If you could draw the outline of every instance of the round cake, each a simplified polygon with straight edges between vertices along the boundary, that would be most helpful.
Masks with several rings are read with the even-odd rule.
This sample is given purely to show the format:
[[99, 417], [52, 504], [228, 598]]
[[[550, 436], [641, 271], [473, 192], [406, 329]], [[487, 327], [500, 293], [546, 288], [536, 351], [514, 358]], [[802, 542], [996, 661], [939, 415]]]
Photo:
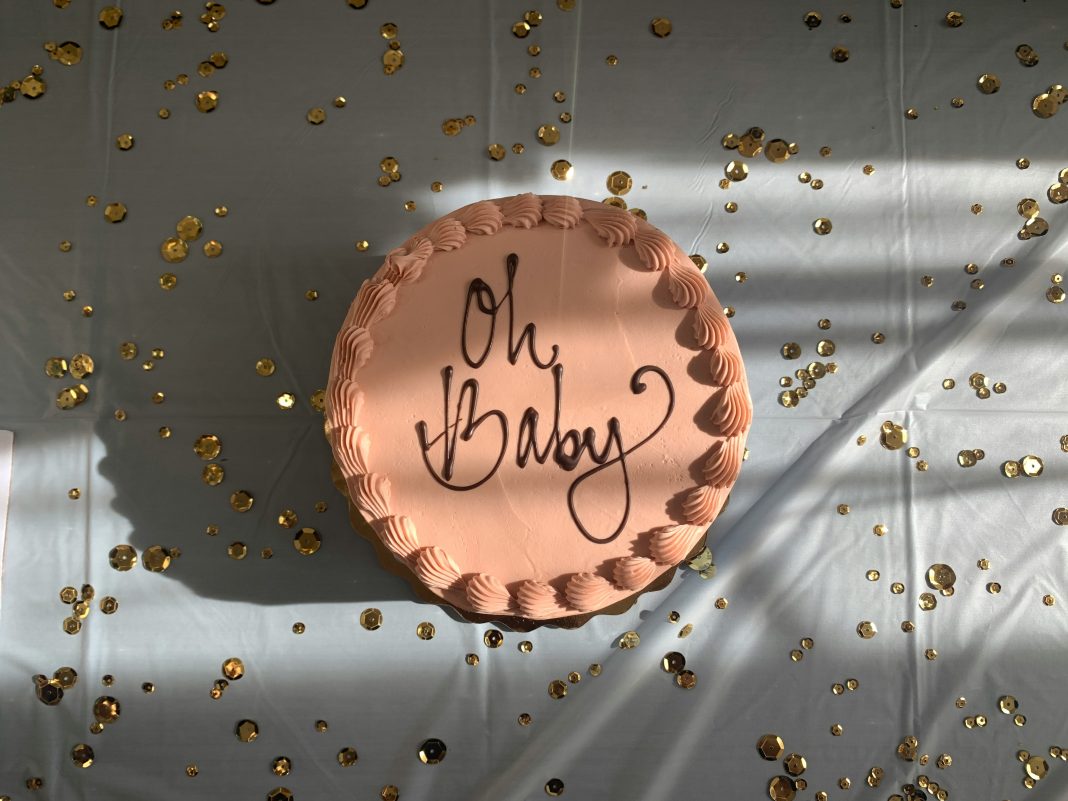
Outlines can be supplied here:
[[740, 472], [752, 408], [741, 354], [727, 318], [698, 267], [668, 236], [635, 214], [598, 202], [563, 196], [520, 195], [468, 205], [432, 223], [387, 255], [379, 271], [359, 288], [336, 339], [326, 396], [326, 427], [340, 481], [352, 505], [399, 567], [435, 597], [469, 614], [547, 623], [614, 609], [651, 586], [665, 584], [674, 568], [698, 550]]

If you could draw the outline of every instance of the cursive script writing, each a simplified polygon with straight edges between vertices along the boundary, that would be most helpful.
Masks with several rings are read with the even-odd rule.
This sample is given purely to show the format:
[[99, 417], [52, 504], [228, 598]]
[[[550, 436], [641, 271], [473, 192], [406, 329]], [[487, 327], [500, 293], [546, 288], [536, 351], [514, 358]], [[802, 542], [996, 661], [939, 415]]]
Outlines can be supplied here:
[[[591, 542], [610, 543], [622, 533], [630, 514], [631, 496], [627, 457], [655, 437], [665, 426], [674, 409], [675, 395], [671, 380], [662, 368], [652, 365], [640, 366], [631, 376], [629, 384], [631, 393], [638, 396], [646, 391], [645, 375], [652, 374], [660, 378], [667, 392], [667, 407], [662, 418], [649, 434], [629, 447], [625, 447], [619, 419], [614, 416], [607, 421], [604, 442], [598, 445], [598, 435], [594, 428], [560, 430], [565, 369], [559, 358], [559, 345], [552, 345], [550, 360], [539, 359], [536, 342], [536, 327], [533, 322], [524, 326], [517, 341], [515, 337], [514, 285], [518, 269], [518, 256], [512, 253], [506, 259], [507, 290], [498, 302], [491, 287], [479, 277], [473, 280], [468, 289], [461, 330], [461, 350], [466, 363], [476, 370], [484, 364], [492, 349], [498, 314], [507, 308], [508, 342], [507, 359], [514, 366], [525, 344], [530, 360], [538, 369], [551, 371], [554, 396], [552, 427], [544, 440], [539, 441], [539, 412], [531, 406], [523, 412], [516, 435], [515, 460], [519, 468], [525, 468], [532, 457], [539, 465], [550, 459], [563, 470], [573, 472], [586, 456], [594, 466], [577, 476], [570, 484], [567, 494], [568, 510], [578, 530]], [[504, 412], [495, 408], [478, 414], [479, 383], [476, 378], [467, 378], [454, 390], [454, 368], [450, 365], [442, 369], [443, 421], [441, 432], [431, 439], [426, 420], [415, 425], [424, 465], [433, 479], [443, 486], [456, 491], [472, 490], [489, 481], [501, 466], [509, 445], [509, 422]], [[617, 465], [622, 479], [624, 502], [618, 523], [609, 534], [599, 536], [587, 528], [577, 508], [576, 493], [585, 481]], [[472, 441], [483, 424], [496, 423], [486, 430], [499, 440], [499, 446], [489, 452], [496, 459], [477, 479], [469, 483], [454, 483], [458, 443]], [[489, 330], [481, 351], [475, 359], [469, 349], [469, 321], [473, 309], [489, 317]], [[432, 464], [430, 454], [441, 442], [440, 466]]]

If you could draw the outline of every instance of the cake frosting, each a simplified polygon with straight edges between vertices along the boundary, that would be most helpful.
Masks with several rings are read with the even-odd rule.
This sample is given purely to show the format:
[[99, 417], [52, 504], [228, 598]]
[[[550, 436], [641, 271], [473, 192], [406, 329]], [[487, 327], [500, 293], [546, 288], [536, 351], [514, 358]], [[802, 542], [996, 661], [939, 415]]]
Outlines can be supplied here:
[[600, 611], [641, 591], [690, 556], [721, 509], [739, 473], [753, 413], [743, 363], [733, 332], [705, 277], [669, 236], [632, 213], [602, 203], [568, 197], [525, 194], [471, 204], [437, 220], [388, 253], [380, 269], [359, 288], [336, 338], [326, 397], [326, 431], [351, 502], [391, 554], [436, 596], [464, 611], [544, 621]]

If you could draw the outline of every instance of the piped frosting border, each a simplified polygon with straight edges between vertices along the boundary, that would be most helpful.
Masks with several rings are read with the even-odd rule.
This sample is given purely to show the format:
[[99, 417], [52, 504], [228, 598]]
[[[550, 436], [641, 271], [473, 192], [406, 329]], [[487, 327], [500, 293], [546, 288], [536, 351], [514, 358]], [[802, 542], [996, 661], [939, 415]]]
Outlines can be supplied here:
[[[677, 565], [691, 552], [715, 517], [741, 469], [745, 440], [754, 416], [745, 373], [735, 336], [723, 311], [714, 304], [710, 287], [696, 266], [667, 235], [638, 216], [609, 205], [567, 196], [543, 196], [527, 193], [506, 198], [476, 202], [435, 221], [388, 254], [379, 270], [360, 287], [336, 338], [326, 395], [326, 431], [337, 463], [345, 479], [350, 498], [390, 552], [431, 589], [467, 601], [456, 604], [483, 614], [517, 614], [540, 620], [596, 611], [646, 586], [668, 566]], [[725, 439], [711, 448], [703, 467], [703, 483], [688, 490], [683, 503], [685, 522], [668, 524], [654, 531], [647, 555], [619, 557], [610, 566], [611, 580], [587, 571], [568, 575], [562, 593], [542, 581], [523, 580], [512, 593], [497, 577], [480, 573], [464, 574], [449, 553], [436, 545], [422, 546], [413, 521], [393, 508], [389, 478], [370, 469], [371, 438], [358, 424], [364, 396], [357, 382], [358, 373], [373, 355], [373, 327], [393, 311], [403, 286], [418, 280], [434, 251], [458, 250], [472, 236], [491, 236], [505, 227], [530, 229], [541, 223], [568, 230], [587, 223], [610, 247], [633, 247], [643, 267], [664, 273], [674, 303], [691, 315], [695, 350], [709, 351], [708, 369], [719, 398], [709, 420]]]

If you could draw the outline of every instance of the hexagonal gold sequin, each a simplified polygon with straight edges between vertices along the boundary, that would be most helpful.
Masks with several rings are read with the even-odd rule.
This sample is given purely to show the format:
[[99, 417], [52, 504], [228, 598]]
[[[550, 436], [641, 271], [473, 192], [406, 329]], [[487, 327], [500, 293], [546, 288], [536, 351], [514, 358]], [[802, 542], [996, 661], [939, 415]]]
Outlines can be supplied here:
[[218, 107], [219, 96], [217, 92], [212, 90], [206, 90], [198, 93], [195, 98], [195, 103], [197, 110], [206, 113], [214, 111]]
[[345, 747], [340, 750], [337, 755], [337, 761], [341, 767], [350, 767], [356, 764], [358, 760], [358, 756], [355, 748], [349, 747]]
[[363, 610], [360, 616], [360, 623], [363, 628], [370, 631], [376, 630], [381, 627], [383, 620], [382, 612], [376, 608], [370, 608]]
[[758, 740], [756, 746], [758, 751], [763, 759], [770, 761], [776, 761], [782, 757], [785, 747], [782, 738], [775, 734], [770, 733], [761, 736]]
[[550, 682], [548, 686], [548, 693], [551, 698], [558, 700], [566, 697], [568, 690], [568, 686], [566, 682], [562, 680], [557, 679]]
[[570, 180], [573, 176], [573, 166], [567, 159], [560, 159], [553, 162], [550, 168], [550, 173], [556, 180], [563, 181]]
[[247, 512], [251, 509], [254, 503], [254, 498], [249, 492], [242, 490], [233, 492], [230, 498], [230, 503], [231, 507], [234, 511], [242, 513]]
[[294, 548], [302, 555], [311, 555], [317, 552], [321, 546], [321, 536], [314, 528], [304, 527], [299, 530], [294, 536], [293, 541]]
[[672, 31], [672, 25], [671, 20], [665, 17], [656, 17], [651, 20], [650, 25], [651, 32], [658, 38], [664, 38], [670, 35]]
[[106, 205], [104, 211], [104, 216], [107, 221], [113, 223], [117, 223], [123, 221], [127, 215], [127, 207], [122, 202], [114, 202]]
[[606, 185], [608, 189], [613, 195], [620, 196], [626, 195], [631, 189], [633, 185], [633, 181], [630, 175], [624, 171], [617, 170], [609, 174], [606, 181]]
[[434, 625], [426, 620], [418, 624], [416, 628], [416, 634], [419, 639], [424, 640], [432, 640], [436, 633], [436, 629]]
[[259, 728], [257, 722], [247, 719], [242, 719], [235, 725], [235, 736], [241, 741], [246, 743], [251, 742], [257, 738], [259, 734]]
[[791, 753], [786, 756], [783, 761], [784, 768], [790, 775], [795, 777], [803, 774], [807, 767], [807, 762], [804, 756], [796, 753]]
[[442, 740], [435, 738], [431, 738], [424, 741], [421, 745], [418, 751], [418, 757], [423, 764], [434, 765], [438, 764], [445, 758], [447, 751], [446, 745]]

